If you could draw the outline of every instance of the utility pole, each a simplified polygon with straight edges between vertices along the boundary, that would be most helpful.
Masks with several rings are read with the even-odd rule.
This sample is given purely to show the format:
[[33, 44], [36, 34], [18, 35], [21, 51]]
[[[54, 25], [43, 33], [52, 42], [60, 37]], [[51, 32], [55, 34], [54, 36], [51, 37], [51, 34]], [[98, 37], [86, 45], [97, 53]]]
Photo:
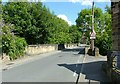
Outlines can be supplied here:
[[[94, 1], [92, 4], [92, 34], [94, 32], [95, 34], [94, 27]], [[91, 39], [91, 47], [93, 53], [94, 50], [94, 39]]]

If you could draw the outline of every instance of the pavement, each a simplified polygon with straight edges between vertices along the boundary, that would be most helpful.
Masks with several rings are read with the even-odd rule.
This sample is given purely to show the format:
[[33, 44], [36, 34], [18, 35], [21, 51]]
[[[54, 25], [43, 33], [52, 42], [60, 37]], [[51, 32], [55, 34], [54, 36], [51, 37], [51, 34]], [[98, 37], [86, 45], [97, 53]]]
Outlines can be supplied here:
[[99, 84], [103, 84], [104, 83], [109, 82], [108, 78], [102, 70], [101, 67], [102, 63], [103, 63], [107, 60], [106, 56], [101, 56], [97, 57], [86, 55], [85, 56], [84, 51], [83, 53], [84, 47], [77, 47], [75, 48], [69, 48], [61, 51], [57, 51], [49, 53], [39, 55], [35, 56], [29, 57], [28, 58], [12, 62], [4, 65], [2, 73], [3, 74], [2, 78], [3, 82], [74, 82], [74, 84], [79, 84], [77, 83], [85, 82], [86, 84], [90, 84], [94, 82]]
[[110, 81], [107, 76], [103, 71], [102, 68], [102, 64], [107, 61], [107, 57], [105, 56], [101, 56], [97, 57], [93, 56], [89, 56], [88, 54], [86, 55], [85, 56], [84, 60], [82, 64], [83, 64], [79, 79], [79, 82], [87, 82], [87, 84], [94, 84], [92, 83], [99, 84], [105, 84], [110, 82]]

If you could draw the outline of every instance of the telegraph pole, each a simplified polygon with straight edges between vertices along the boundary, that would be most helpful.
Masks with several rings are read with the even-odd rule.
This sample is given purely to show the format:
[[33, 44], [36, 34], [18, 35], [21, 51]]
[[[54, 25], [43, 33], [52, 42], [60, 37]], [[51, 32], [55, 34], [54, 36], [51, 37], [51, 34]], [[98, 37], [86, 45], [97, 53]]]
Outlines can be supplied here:
[[[94, 27], [94, 1], [92, 4], [92, 34], [94, 32], [95, 34]], [[91, 39], [91, 47], [93, 53], [94, 50], [94, 39]]]

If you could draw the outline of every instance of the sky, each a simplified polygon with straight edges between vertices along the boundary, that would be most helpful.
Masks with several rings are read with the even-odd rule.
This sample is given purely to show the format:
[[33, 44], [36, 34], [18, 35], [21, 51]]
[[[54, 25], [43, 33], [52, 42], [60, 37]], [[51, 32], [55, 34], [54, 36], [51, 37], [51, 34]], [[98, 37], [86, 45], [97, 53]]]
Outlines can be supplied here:
[[[81, 5], [83, 4], [76, 2], [78, 3], [68, 2], [48, 2], [43, 4], [48, 7], [50, 10], [52, 12], [59, 17], [63, 18], [64, 19], [71, 25], [71, 24], [75, 24], [75, 20], [77, 19], [78, 15], [79, 12], [83, 9], [87, 8], [91, 8], [91, 5]], [[106, 5], [109, 5], [110, 7], [111, 3], [109, 2], [95, 2], [95, 6], [101, 8], [103, 11], [104, 13]]]
[[[43, 4], [48, 8], [49, 8], [49, 10], [60, 18], [61, 18], [68, 22], [69, 25], [77, 24], [75, 22], [76, 18], [77, 20], [78, 14], [82, 9], [89, 8], [93, 7], [92, 6], [92, 0], [42, 0]], [[105, 11], [105, 7], [106, 5], [110, 6], [111, 4], [112, 3], [108, 0], [94, 0], [95, 2], [95, 6], [100, 8], [104, 11], [103, 12]], [[3, 2], [7, 2], [9, 0], [2, 0]], [[33, 0], [31, 0], [33, 1], [35, 0]], [[36, 0], [37, 1], [39, 0]]]

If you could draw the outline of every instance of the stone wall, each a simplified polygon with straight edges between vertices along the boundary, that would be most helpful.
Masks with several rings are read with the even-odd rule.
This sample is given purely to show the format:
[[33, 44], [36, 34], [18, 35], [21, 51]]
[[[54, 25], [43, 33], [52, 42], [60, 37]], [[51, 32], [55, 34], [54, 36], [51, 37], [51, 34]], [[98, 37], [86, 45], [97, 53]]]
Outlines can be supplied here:
[[[118, 2], [112, 2], [111, 6], [112, 12], [112, 51], [119, 52], [120, 52], [120, 1]], [[118, 63], [116, 64], [118, 64], [120, 60], [116, 59], [117, 62], [118, 60]], [[117, 58], [119, 58], [118, 56]]]
[[29, 45], [26, 49], [26, 51], [25, 51], [27, 55], [35, 55], [43, 53], [51, 52], [52, 51], [61, 50], [67, 48], [71, 48], [76, 47], [79, 45], [77, 44], [58, 44], [60, 45], [56, 44], [41, 44], [39, 45]]
[[48, 44], [43, 44], [39, 45], [29, 45], [26, 49], [25, 53], [28, 55], [35, 55], [43, 53], [45, 53], [53, 51], [58, 50], [58, 45], [56, 44], [52, 45]]
[[112, 2], [111, 6], [112, 12], [112, 50], [115, 51], [120, 51], [120, 2]]
[[106, 65], [105, 69], [106, 67], [105, 71], [107, 72], [107, 74], [112, 82], [114, 83], [112, 84], [119, 84], [118, 80], [119, 82], [120, 80], [120, 1], [118, 2], [113, 2], [111, 3], [112, 15], [112, 51], [108, 53], [107, 57], [107, 61]]
[[79, 44], [64, 44], [65, 48], [73, 48], [81, 45]]
[[[40, 44], [40, 45], [29, 45], [28, 47], [27, 46], [25, 52], [26, 55], [34, 56], [33, 55], [38, 55], [38, 54], [47, 53], [47, 52], [57, 51], [59, 47], [61, 47], [59, 50], [62, 50], [66, 48], [73, 48], [79, 46], [79, 44], [62, 44], [62, 47], [61, 47], [61, 44], [58, 45], [58, 44]], [[10, 59], [9, 56], [4, 53], [2, 53], [2, 56], [0, 56], [0, 59], [2, 59], [3, 62], [7, 62], [10, 61]], [[60, 45], [60, 46], [59, 45]]]

